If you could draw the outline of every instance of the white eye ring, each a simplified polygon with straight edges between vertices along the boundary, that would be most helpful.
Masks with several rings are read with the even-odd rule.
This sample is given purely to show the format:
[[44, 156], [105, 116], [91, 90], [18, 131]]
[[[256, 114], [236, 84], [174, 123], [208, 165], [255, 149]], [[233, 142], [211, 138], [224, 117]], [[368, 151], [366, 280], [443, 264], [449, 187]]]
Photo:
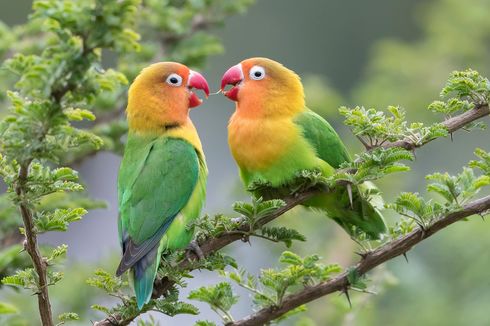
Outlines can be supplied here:
[[263, 67], [256, 65], [251, 68], [249, 74], [250, 78], [254, 80], [261, 80], [266, 76], [265, 71]]
[[182, 85], [182, 77], [179, 75], [175, 73], [173, 73], [169, 75], [166, 80], [167, 84], [177, 87]]

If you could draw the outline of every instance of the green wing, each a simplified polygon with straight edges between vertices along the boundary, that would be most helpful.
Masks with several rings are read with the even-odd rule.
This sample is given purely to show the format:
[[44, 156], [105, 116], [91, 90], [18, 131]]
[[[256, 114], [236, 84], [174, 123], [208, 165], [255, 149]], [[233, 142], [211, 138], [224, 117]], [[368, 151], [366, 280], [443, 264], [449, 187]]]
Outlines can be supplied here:
[[[328, 215], [346, 230], [349, 234], [354, 235], [352, 230], [354, 226], [361, 229], [365, 232], [373, 239], [378, 239], [380, 235], [386, 231], [386, 227], [382, 215], [374, 205], [374, 201], [366, 201], [359, 194], [360, 189], [375, 188], [374, 184], [366, 183], [353, 189], [353, 199], [351, 204], [347, 191], [344, 187], [338, 187], [332, 195], [335, 202], [325, 201], [322, 206], [326, 209]], [[341, 164], [351, 159], [346, 149], [339, 136], [327, 121], [315, 113], [307, 109], [307, 110], [296, 117], [295, 122], [300, 126], [303, 131], [304, 136], [317, 152], [318, 157], [325, 161], [335, 168], [339, 168]], [[375, 198], [379, 201], [380, 197]]]
[[185, 140], [165, 137], [148, 137], [130, 134], [121, 166], [118, 181], [118, 187], [120, 218], [119, 225], [120, 239], [123, 250], [123, 258], [117, 272], [118, 276], [130, 268], [154, 248], [179, 212], [187, 203], [196, 185], [199, 175], [199, 161], [198, 156], [193, 146]]
[[317, 152], [318, 157], [325, 161], [334, 168], [338, 168], [343, 162], [350, 161], [351, 159], [344, 145], [336, 132], [327, 121], [317, 114], [307, 108], [306, 111], [302, 112], [295, 118], [295, 122], [303, 131], [304, 136]]

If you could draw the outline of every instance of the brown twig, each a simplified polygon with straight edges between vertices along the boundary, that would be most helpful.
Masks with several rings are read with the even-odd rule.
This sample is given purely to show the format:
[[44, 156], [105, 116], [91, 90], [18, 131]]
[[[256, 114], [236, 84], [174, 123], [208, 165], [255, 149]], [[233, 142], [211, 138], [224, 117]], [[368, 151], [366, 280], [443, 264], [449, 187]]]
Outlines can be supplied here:
[[[486, 116], [490, 114], [489, 104], [485, 103], [486, 104], [479, 104], [474, 108], [454, 117], [448, 119], [441, 123], [447, 128], [449, 134], [452, 135], [456, 131], [463, 128], [463, 127], [472, 122]], [[427, 141], [419, 143], [414, 142], [412, 138], [407, 138], [402, 140], [394, 142], [386, 143], [381, 146], [384, 148], [401, 147], [407, 150], [413, 150], [422, 146], [435, 139], [428, 139]]]
[[342, 291], [349, 288], [348, 274], [354, 271], [360, 276], [364, 275], [369, 271], [383, 263], [405, 253], [410, 250], [416, 245], [439, 231], [460, 220], [469, 216], [486, 212], [490, 209], [490, 195], [486, 197], [476, 200], [466, 205], [459, 211], [450, 213], [424, 229], [418, 228], [406, 235], [402, 237], [389, 242], [368, 253], [354, 266], [348, 272], [344, 272], [331, 280], [304, 289], [289, 296], [285, 297], [281, 305], [262, 309], [242, 319], [227, 324], [227, 326], [242, 326], [263, 325], [302, 305], [332, 293]]
[[53, 322], [48, 290], [47, 269], [47, 265], [40, 252], [37, 241], [37, 235], [35, 229], [31, 210], [29, 208], [24, 198], [26, 194], [26, 188], [25, 184], [27, 180], [28, 172], [30, 161], [21, 165], [18, 176], [18, 180], [15, 189], [17, 195], [20, 200], [19, 208], [23, 221], [25, 233], [25, 239], [24, 246], [32, 260], [34, 268], [38, 277], [38, 290], [37, 294], [40, 317], [43, 326], [54, 326]]

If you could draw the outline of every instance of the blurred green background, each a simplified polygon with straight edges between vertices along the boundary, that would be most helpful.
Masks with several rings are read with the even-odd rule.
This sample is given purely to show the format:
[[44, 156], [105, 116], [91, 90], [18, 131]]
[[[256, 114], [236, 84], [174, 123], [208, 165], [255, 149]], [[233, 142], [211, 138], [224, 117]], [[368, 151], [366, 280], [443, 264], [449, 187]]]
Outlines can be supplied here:
[[[224, 28], [215, 32], [223, 39], [225, 54], [212, 58], [204, 72], [213, 89], [217, 89], [221, 75], [228, 67], [250, 56], [266, 56], [281, 62], [301, 75], [306, 86], [308, 105], [330, 120], [353, 153], [362, 148], [343, 123], [336, 109], [342, 105], [361, 105], [382, 108], [389, 104], [400, 105], [406, 109], [410, 120], [428, 122], [437, 119], [425, 107], [435, 99], [451, 71], [472, 67], [488, 77], [490, 73], [490, 0], [409, 0], [331, 1], [258, 0], [246, 15], [229, 18]], [[344, 297], [332, 296], [309, 305], [309, 312], [283, 323], [293, 325], [490, 325], [490, 276], [490, 225], [479, 218], [471, 218], [451, 227], [420, 245], [408, 254], [409, 264], [402, 258], [397, 258], [370, 274], [372, 289], [377, 295], [354, 293], [352, 310]], [[119, 255], [115, 220], [117, 215], [115, 184], [119, 158], [112, 154], [102, 153], [78, 167], [92, 195], [109, 202], [109, 209], [91, 212], [83, 221], [73, 225], [68, 233], [44, 237], [43, 242], [68, 244], [70, 258], [65, 280], [54, 288], [54, 306], [61, 311], [75, 311], [84, 317], [84, 323], [101, 316], [88, 311], [94, 295], [83, 281], [97, 265], [113, 270]], [[204, 144], [210, 171], [207, 212], [230, 212], [232, 201], [249, 198], [240, 188], [236, 168], [228, 151], [226, 140], [226, 124], [234, 105], [220, 96], [213, 96], [192, 114]], [[470, 133], [460, 132], [451, 140], [439, 140], [419, 150], [411, 172], [384, 180], [379, 185], [388, 203], [399, 191], [425, 191], [424, 175], [437, 171], [456, 172], [471, 159], [475, 146], [489, 151], [487, 131]], [[303, 254], [319, 253], [328, 263], [338, 262], [345, 267], [355, 261], [356, 245], [332, 222], [300, 208], [280, 219], [279, 223], [297, 226], [308, 238], [307, 243], [295, 244], [293, 249]], [[228, 251], [252, 272], [274, 265], [282, 248], [253, 239], [252, 246], [236, 244]], [[30, 10], [31, 2], [26, 0], [10, 1], [0, 1], [0, 19], [11, 26], [24, 22]], [[26, 306], [32, 305], [35, 319], [35, 298], [2, 289], [1, 295]], [[154, 316], [165, 324], [191, 325], [196, 317], [180, 316], [171, 320], [164, 316]], [[218, 277], [197, 271], [189, 287], [215, 282]], [[243, 300], [232, 312], [238, 318], [250, 312], [250, 304], [244, 292]], [[201, 306], [201, 319], [218, 320], [205, 306]]]

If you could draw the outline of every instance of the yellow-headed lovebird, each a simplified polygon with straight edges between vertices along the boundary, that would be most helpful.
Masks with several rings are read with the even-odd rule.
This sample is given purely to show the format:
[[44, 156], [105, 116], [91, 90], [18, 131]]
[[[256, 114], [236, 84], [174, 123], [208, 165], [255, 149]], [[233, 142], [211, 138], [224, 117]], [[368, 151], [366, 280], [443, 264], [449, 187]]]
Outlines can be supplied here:
[[128, 96], [127, 115], [129, 130], [127, 141], [118, 177], [118, 191], [119, 213], [118, 227], [123, 256], [116, 273], [119, 276], [129, 269], [133, 280], [137, 304], [140, 309], [150, 300], [161, 254], [170, 251], [186, 247], [192, 239], [193, 233], [188, 227], [191, 222], [198, 218], [205, 199], [207, 169], [201, 143], [196, 130], [189, 116], [189, 109], [201, 104], [202, 100], [194, 93], [193, 88], [202, 90], [209, 96], [209, 87], [203, 76], [178, 63], [168, 62], [160, 62], [152, 65], [142, 70], [129, 89]]
[[[292, 182], [301, 170], [319, 170], [326, 177], [331, 176], [342, 163], [352, 160], [338, 135], [328, 122], [305, 106], [304, 91], [299, 76], [279, 63], [266, 58], [250, 58], [230, 68], [222, 78], [221, 89], [228, 98], [236, 102], [236, 110], [229, 121], [228, 130], [228, 139], [231, 152], [239, 167], [241, 178], [247, 188], [255, 182], [267, 182], [274, 188], [283, 188]], [[333, 192], [317, 195], [304, 203], [305, 206], [319, 209], [325, 212], [351, 235], [355, 235], [359, 229], [363, 231], [371, 238], [378, 238], [386, 229], [382, 216], [376, 207], [369, 201], [361, 196], [360, 191], [374, 186], [365, 182], [361, 187], [353, 189], [351, 197], [346, 186], [338, 186]], [[256, 190], [255, 195], [264, 196], [266, 190]], [[225, 90], [229, 84], [233, 88]]]

